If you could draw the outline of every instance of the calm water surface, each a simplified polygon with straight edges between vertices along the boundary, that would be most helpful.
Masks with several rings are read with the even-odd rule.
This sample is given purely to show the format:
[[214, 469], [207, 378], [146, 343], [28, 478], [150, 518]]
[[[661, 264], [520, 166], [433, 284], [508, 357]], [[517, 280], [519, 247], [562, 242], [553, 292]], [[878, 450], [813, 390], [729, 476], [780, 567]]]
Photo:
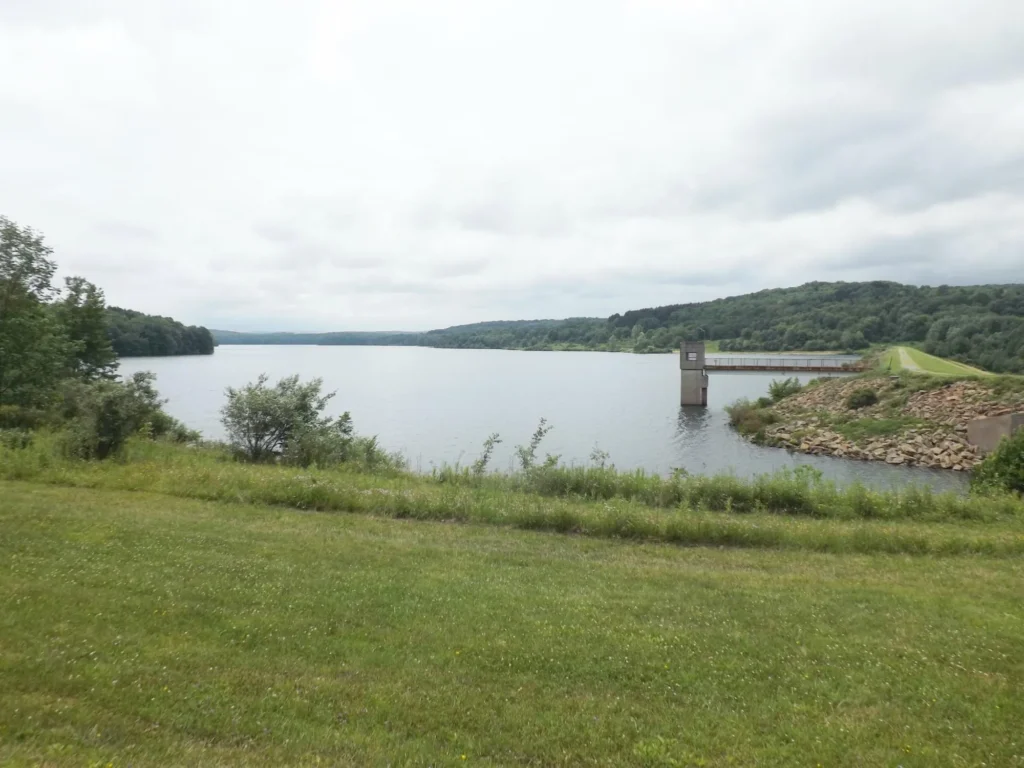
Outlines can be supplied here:
[[914, 482], [949, 489], [962, 488], [966, 478], [955, 473], [795, 454], [751, 445], [731, 430], [723, 407], [742, 397], [755, 398], [766, 394], [770, 381], [786, 374], [711, 372], [708, 408], [680, 408], [678, 356], [569, 352], [521, 352], [497, 350], [451, 350], [409, 347], [279, 346], [222, 346], [211, 356], [124, 359], [120, 372], [153, 371], [170, 413], [209, 438], [224, 437], [219, 417], [226, 387], [243, 385], [265, 372], [274, 380], [291, 374], [323, 378], [326, 391], [337, 390], [332, 412], [351, 411], [358, 433], [378, 436], [383, 446], [403, 453], [413, 469], [424, 471], [445, 463], [470, 463], [478, 456], [483, 440], [495, 431], [505, 440], [495, 454], [494, 467], [511, 468], [514, 445], [525, 444], [542, 416], [555, 427], [542, 444], [542, 451], [560, 454], [565, 463], [586, 464], [595, 446], [609, 453], [616, 467], [666, 473], [679, 466], [693, 473], [733, 472], [744, 477], [805, 464], [820, 468], [826, 476], [841, 482], [860, 481], [875, 487], [890, 487]]

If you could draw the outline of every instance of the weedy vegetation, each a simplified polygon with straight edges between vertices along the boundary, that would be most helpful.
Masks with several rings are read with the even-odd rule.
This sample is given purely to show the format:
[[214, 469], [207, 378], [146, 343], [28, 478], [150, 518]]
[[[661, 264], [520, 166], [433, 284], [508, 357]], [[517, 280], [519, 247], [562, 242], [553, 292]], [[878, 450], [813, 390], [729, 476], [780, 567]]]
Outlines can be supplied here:
[[873, 388], [865, 387], [856, 390], [849, 395], [846, 401], [846, 406], [851, 410], [856, 410], [877, 404], [879, 399], [877, 393]]
[[772, 402], [778, 402], [792, 395], [799, 393], [804, 388], [796, 377], [792, 377], [784, 379], [772, 381], [769, 386], [769, 395]]
[[770, 408], [773, 401], [763, 398], [757, 401], [742, 399], [725, 408], [731, 424], [742, 434], [751, 436], [756, 440], [763, 439], [765, 428], [777, 422], [779, 417]]

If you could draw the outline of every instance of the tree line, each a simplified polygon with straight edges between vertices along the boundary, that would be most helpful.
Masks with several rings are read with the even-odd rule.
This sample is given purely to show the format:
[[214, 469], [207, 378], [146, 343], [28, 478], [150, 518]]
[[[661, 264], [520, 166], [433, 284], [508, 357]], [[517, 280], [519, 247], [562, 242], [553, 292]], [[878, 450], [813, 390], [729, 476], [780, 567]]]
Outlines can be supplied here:
[[605, 343], [608, 337], [605, 319], [575, 318], [565, 320], [537, 320], [485, 322], [422, 332], [396, 332], [252, 333], [216, 330], [212, 331], [216, 344], [323, 345], [421, 346], [443, 348], [542, 350], [571, 349], [631, 349], [631, 344], [617, 344], [612, 347]]
[[213, 336], [207, 328], [199, 326], [187, 326], [169, 317], [155, 316], [117, 307], [109, 307], [107, 311], [107, 321], [110, 339], [115, 353], [120, 357], [132, 357], [212, 354], [215, 346]]
[[577, 349], [649, 353], [674, 351], [682, 340], [718, 340], [721, 351], [862, 351], [876, 344], [915, 343], [930, 353], [998, 372], [1024, 373], [1024, 284], [920, 287], [878, 281], [855, 283], [815, 282], [792, 288], [774, 289], [701, 303], [679, 304], [634, 310], [604, 318], [487, 322], [416, 333], [251, 334], [214, 331], [218, 343], [362, 344], [536, 350]]

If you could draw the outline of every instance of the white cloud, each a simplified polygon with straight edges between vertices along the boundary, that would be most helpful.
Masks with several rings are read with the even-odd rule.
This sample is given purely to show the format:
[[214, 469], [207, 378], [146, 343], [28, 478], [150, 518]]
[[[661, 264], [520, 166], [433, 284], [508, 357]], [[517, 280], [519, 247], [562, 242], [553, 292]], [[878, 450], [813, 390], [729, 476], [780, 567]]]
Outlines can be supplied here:
[[219, 327], [320, 329], [425, 328], [478, 320], [597, 314], [825, 279], [890, 279], [936, 283], [1016, 280], [1024, 236], [1024, 6], [1016, 0], [954, 0], [938, 8], [921, 0], [740, 2], [736, 0], [604, 0], [560, 3], [381, 0], [182, 2], [7, 0], [0, 16], [0, 213], [46, 232], [64, 271], [86, 274], [104, 287], [112, 303]]

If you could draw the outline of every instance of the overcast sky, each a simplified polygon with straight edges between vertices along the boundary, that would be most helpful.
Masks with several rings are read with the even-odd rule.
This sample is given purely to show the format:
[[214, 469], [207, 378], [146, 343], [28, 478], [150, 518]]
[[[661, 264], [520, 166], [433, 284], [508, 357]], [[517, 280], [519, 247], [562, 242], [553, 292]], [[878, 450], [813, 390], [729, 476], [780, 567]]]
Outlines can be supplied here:
[[109, 303], [216, 327], [244, 330], [423, 329], [479, 320], [596, 315], [821, 280], [885, 279], [932, 284], [1024, 281], [1024, 0], [302, 0], [0, 0], [0, 213], [45, 233], [63, 273], [80, 273], [105, 288]]

